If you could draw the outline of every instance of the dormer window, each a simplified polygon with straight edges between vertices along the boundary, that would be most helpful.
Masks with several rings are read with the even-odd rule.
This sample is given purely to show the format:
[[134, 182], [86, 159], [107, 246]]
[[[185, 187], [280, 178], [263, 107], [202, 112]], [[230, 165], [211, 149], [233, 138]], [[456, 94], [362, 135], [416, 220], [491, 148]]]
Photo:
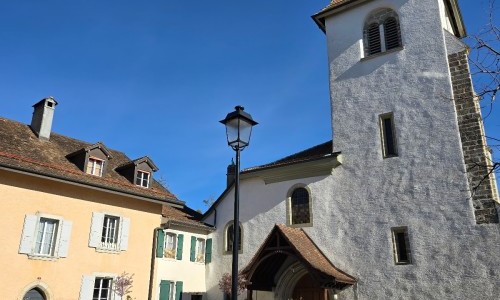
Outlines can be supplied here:
[[92, 175], [99, 176], [101, 177], [103, 173], [104, 165], [104, 161], [100, 159], [93, 157], [89, 157], [87, 165], [86, 173]]
[[150, 188], [154, 181], [152, 177], [154, 171], [155, 173], [158, 169], [149, 157], [145, 156], [144, 157], [130, 161], [117, 167], [115, 170], [117, 171], [130, 181], [131, 184], [145, 188]]
[[101, 177], [105, 175], [108, 162], [112, 158], [111, 154], [107, 148], [100, 142], [97, 143], [78, 150], [66, 156], [71, 161], [83, 172], [90, 175]]
[[146, 188], [150, 187], [149, 186], [149, 183], [150, 173], [142, 171], [138, 170], [140, 171], [137, 171], [136, 180], [136, 185]]

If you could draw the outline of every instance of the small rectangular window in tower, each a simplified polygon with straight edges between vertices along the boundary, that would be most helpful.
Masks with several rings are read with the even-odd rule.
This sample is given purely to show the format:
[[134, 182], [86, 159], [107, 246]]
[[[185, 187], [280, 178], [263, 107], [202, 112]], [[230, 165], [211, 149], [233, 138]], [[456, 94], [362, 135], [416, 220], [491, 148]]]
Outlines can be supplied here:
[[398, 265], [403, 264], [411, 264], [411, 254], [409, 241], [408, 234], [408, 228], [406, 227], [391, 228], [392, 233], [393, 247], [395, 263]]
[[383, 156], [384, 158], [397, 156], [397, 146], [395, 134], [394, 122], [393, 113], [388, 113], [380, 115], [380, 127], [382, 140]]

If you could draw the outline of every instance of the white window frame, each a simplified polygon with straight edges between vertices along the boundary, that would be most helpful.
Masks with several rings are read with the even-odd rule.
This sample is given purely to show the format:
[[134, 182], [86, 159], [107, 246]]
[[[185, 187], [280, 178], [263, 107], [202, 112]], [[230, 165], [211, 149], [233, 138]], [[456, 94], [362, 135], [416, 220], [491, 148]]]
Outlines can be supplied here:
[[[96, 251], [102, 252], [119, 253], [122, 251], [126, 251], [128, 247], [128, 239], [130, 224], [130, 219], [119, 215], [115, 213], [101, 212], [93, 212], [91, 221], [91, 225], [89, 241], [89, 247], [96, 248]], [[115, 226], [110, 230], [108, 222], [112, 220], [117, 220]], [[116, 237], [110, 241], [110, 234], [112, 234]]]
[[[59, 234], [60, 220], [51, 218], [43, 217], [38, 217], [37, 228], [35, 236], [35, 243], [33, 251], [34, 255], [47, 256], [53, 256], [55, 252], [55, 248], [57, 238]], [[47, 228], [49, 223], [53, 223], [54, 224], [49, 237], [48, 238], [49, 233]], [[44, 253], [44, 244], [49, 244], [48, 253]], [[39, 243], [39, 238], [41, 239]], [[50, 241], [47, 240], [50, 239]]]
[[87, 275], [83, 275], [80, 287], [80, 292], [78, 300], [93, 300], [93, 293], [95, 288], [96, 280], [99, 279], [107, 279], [111, 280], [110, 293], [107, 300], [116, 300], [120, 299], [119, 295], [115, 292], [113, 288], [115, 281], [118, 275], [114, 273], [95, 272]]
[[164, 257], [170, 259], [176, 259], [177, 251], [177, 234], [172, 232], [165, 232], [164, 245]]
[[[149, 184], [151, 176], [150, 172], [143, 171], [141, 170], [137, 170], [136, 178], [136, 185], [139, 186], [146, 188], [149, 188]], [[139, 181], [139, 185], [137, 182], [137, 181]], [[144, 178], [147, 177], [146, 179]], [[148, 176], [145, 176], [146, 175]]]
[[203, 238], [201, 238], [197, 237], [196, 239], [195, 258], [195, 262], [200, 263], [205, 263], [206, 245], [206, 240]]
[[[43, 213], [39, 213], [32, 215], [26, 215], [23, 227], [19, 251], [20, 254], [27, 254], [29, 259], [56, 260], [59, 258], [63, 258], [68, 256], [69, 246], [69, 242], [71, 237], [72, 221], [64, 220], [62, 217]], [[37, 242], [42, 224], [42, 220], [49, 220], [57, 222], [50, 243], [50, 253], [40, 253], [40, 250], [37, 250]], [[45, 228], [43, 228], [42, 244], [45, 242], [46, 234]]]
[[[95, 299], [96, 300], [111, 300], [113, 295], [113, 287], [114, 279], [111, 277], [95, 277], [94, 282], [94, 287], [92, 292], [94, 293], [96, 288], [96, 284], [100, 281], [100, 283], [99, 287], [97, 287], [99, 290], [99, 294], [98, 299]], [[101, 294], [103, 290], [108, 289], [108, 294], [106, 298], [102, 298]], [[109, 286], [108, 288], [104, 288], [103, 289], [102, 284], [104, 280], [109, 281]], [[93, 294], [92, 296], [92, 299], [94, 300]]]
[[[86, 173], [91, 175], [96, 176], [102, 177], [104, 168], [105, 161], [101, 159], [96, 157], [95, 157], [92, 156], [88, 158]], [[97, 165], [100, 164], [100, 170], [99, 174], [96, 174], [96, 165]], [[89, 171], [89, 164], [91, 164], [91, 170], [89, 174]]]

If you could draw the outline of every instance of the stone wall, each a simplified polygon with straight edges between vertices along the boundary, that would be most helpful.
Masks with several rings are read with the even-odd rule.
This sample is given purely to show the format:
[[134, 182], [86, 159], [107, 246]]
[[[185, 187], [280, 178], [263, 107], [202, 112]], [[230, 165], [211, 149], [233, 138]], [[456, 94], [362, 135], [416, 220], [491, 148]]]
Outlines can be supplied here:
[[487, 146], [484, 134], [484, 126], [482, 120], [481, 112], [478, 100], [474, 95], [467, 57], [467, 49], [448, 56], [453, 88], [454, 99], [457, 113], [457, 117], [467, 175], [469, 183], [476, 221], [476, 224], [499, 223], [498, 214], [496, 208], [496, 201], [498, 201], [498, 194], [496, 187], [494, 175], [491, 171], [492, 165], [492, 161], [491, 154]]

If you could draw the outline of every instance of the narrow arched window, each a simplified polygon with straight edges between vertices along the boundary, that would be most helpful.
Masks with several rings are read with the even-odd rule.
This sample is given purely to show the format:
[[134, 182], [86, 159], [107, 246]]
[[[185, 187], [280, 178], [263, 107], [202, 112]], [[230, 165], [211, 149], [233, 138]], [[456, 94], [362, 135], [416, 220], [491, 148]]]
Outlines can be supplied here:
[[397, 13], [391, 9], [385, 8], [376, 10], [370, 14], [365, 22], [364, 31], [364, 42], [365, 56], [368, 56], [387, 51], [392, 49], [396, 49], [402, 46], [399, 19]]
[[381, 52], [381, 43], [379, 25], [376, 23], [372, 23], [368, 28], [367, 36], [368, 50], [368, 54], [370, 55], [375, 54]]
[[[225, 251], [228, 252], [232, 252], [234, 243], [234, 223], [232, 222], [226, 226], [225, 237]], [[241, 224], [239, 227], [239, 232], [238, 251], [242, 251], [242, 235]]]
[[300, 224], [307, 224], [311, 222], [310, 213], [310, 204], [309, 193], [304, 187], [300, 187], [295, 189], [292, 193], [290, 200], [291, 216], [291, 225]]
[[390, 17], [385, 20], [385, 21], [383, 25], [384, 29], [385, 45], [387, 50], [393, 49], [398, 47], [401, 46], [401, 43], [399, 27], [398, 23], [395, 17]]

